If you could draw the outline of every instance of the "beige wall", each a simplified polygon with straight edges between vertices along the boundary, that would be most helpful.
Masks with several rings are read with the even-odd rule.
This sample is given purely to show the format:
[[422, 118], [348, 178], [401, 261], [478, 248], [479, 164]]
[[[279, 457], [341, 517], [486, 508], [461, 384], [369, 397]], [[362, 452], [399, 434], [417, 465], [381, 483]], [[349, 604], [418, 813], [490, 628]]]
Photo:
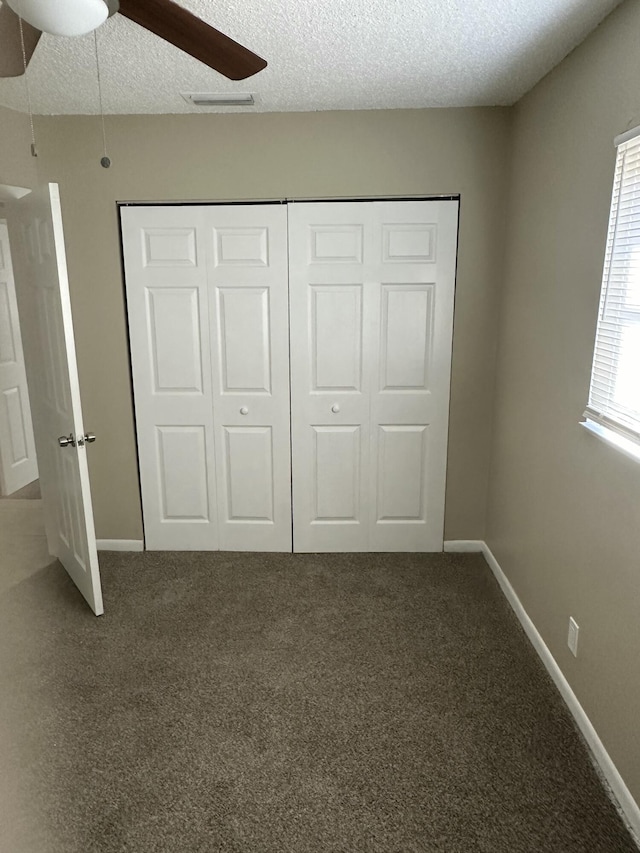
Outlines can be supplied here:
[[447, 538], [483, 537], [490, 437], [497, 301], [501, 274], [503, 220], [510, 121], [506, 109], [441, 110], [206, 116], [131, 116], [106, 119], [112, 169], [100, 167], [101, 139], [98, 119], [90, 117], [39, 118], [39, 178], [60, 182], [86, 426], [100, 435], [90, 454], [97, 534], [101, 538], [139, 538], [141, 527], [124, 309], [115, 200], [188, 200], [461, 193], [461, 231], [457, 288], [446, 526]]
[[[640, 802], [640, 626], [640, 465], [603, 444], [578, 425], [587, 397], [615, 156], [613, 137], [640, 122], [640, 2], [628, 0], [584, 43], [517, 105], [515, 116], [505, 287], [501, 318], [494, 445], [487, 530], [487, 541], [576, 693], [635, 798]], [[566, 645], [569, 615], [580, 624], [579, 656], [574, 660]]]
[[36, 160], [31, 155], [30, 147], [31, 143], [30, 126], [28, 116], [5, 108], [0, 106], [0, 185], [31, 187], [37, 182], [36, 167]]

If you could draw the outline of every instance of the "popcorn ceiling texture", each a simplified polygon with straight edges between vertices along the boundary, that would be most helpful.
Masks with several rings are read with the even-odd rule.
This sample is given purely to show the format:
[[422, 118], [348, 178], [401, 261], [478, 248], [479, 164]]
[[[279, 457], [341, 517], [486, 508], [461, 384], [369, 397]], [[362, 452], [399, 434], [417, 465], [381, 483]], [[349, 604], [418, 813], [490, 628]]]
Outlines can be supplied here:
[[[268, 112], [468, 106], [513, 104], [587, 36], [621, 0], [402, 0], [218, 0], [181, 0], [181, 4], [270, 61], [267, 69], [249, 80], [234, 83], [117, 14], [98, 31], [105, 112], [114, 114], [203, 112], [180, 98], [180, 92], [253, 92], [257, 102], [253, 110]], [[39, 114], [93, 114], [99, 112], [93, 34], [78, 39], [44, 36], [28, 69], [33, 111]], [[0, 105], [26, 111], [26, 96], [23, 78], [0, 80]], [[208, 111], [239, 111], [226, 107]]]

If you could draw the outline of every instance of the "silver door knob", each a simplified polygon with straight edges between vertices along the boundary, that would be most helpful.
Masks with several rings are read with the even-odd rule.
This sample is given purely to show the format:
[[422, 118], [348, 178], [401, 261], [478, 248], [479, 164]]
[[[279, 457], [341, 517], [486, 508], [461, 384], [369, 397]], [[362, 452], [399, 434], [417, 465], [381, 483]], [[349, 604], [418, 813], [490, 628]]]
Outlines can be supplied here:
[[68, 436], [62, 436], [58, 438], [58, 442], [60, 447], [65, 447], [70, 445], [72, 446], [76, 446], [76, 442], [74, 438], [73, 433]]
[[240, 414], [243, 415], [247, 415], [249, 411], [250, 410], [246, 407], [244, 406], [240, 408]]
[[77, 440], [77, 444], [81, 447], [85, 445], [85, 443], [93, 443], [96, 439], [96, 435], [89, 433], [84, 434], [86, 435], [80, 436]]
[[340, 410], [340, 406], [337, 404], [333, 404], [331, 408], [331, 411], [334, 413], [339, 413]]

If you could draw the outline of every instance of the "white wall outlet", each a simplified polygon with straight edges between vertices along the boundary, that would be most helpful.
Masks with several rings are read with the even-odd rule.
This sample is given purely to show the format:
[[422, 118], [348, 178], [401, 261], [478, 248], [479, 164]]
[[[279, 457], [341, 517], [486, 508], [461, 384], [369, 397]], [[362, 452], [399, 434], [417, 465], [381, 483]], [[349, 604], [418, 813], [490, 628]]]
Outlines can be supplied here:
[[575, 657], [577, 657], [578, 649], [579, 626], [571, 616], [569, 620], [568, 639], [568, 647]]

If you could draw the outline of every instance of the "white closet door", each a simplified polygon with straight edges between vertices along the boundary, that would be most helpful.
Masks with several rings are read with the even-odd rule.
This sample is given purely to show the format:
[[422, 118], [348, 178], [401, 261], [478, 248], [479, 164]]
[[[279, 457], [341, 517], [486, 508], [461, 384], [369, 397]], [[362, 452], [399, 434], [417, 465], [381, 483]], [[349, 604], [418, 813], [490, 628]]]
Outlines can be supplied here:
[[123, 207], [121, 216], [137, 436], [146, 549], [154, 550], [214, 550], [218, 548], [215, 466], [212, 405], [213, 401], [209, 334], [206, 231], [202, 206], [164, 207]]
[[287, 231], [286, 207], [282, 205], [209, 206], [205, 213], [209, 251], [210, 313], [214, 384], [213, 408], [217, 469], [219, 533], [221, 550], [291, 551], [290, 397], [289, 385]]
[[289, 206], [289, 234], [292, 413], [294, 551], [367, 551], [371, 507], [369, 457], [370, 413], [367, 372], [372, 322], [371, 305], [365, 294], [365, 284], [374, 272], [365, 266], [364, 258], [375, 255], [369, 205], [358, 203], [296, 203]]
[[371, 517], [370, 551], [441, 551], [443, 547], [447, 448], [458, 213], [456, 201], [376, 203], [371, 211], [377, 249], [377, 273], [369, 291], [373, 304], [375, 337], [370, 372], [372, 438], [370, 452], [370, 465], [375, 486], [375, 506]]
[[291, 550], [290, 443], [286, 208], [276, 205], [132, 207], [122, 209], [122, 228], [146, 548], [172, 550]]
[[294, 547], [295, 551], [442, 551], [458, 202], [436, 202], [401, 202], [297, 204], [290, 207], [290, 296], [291, 300]]

